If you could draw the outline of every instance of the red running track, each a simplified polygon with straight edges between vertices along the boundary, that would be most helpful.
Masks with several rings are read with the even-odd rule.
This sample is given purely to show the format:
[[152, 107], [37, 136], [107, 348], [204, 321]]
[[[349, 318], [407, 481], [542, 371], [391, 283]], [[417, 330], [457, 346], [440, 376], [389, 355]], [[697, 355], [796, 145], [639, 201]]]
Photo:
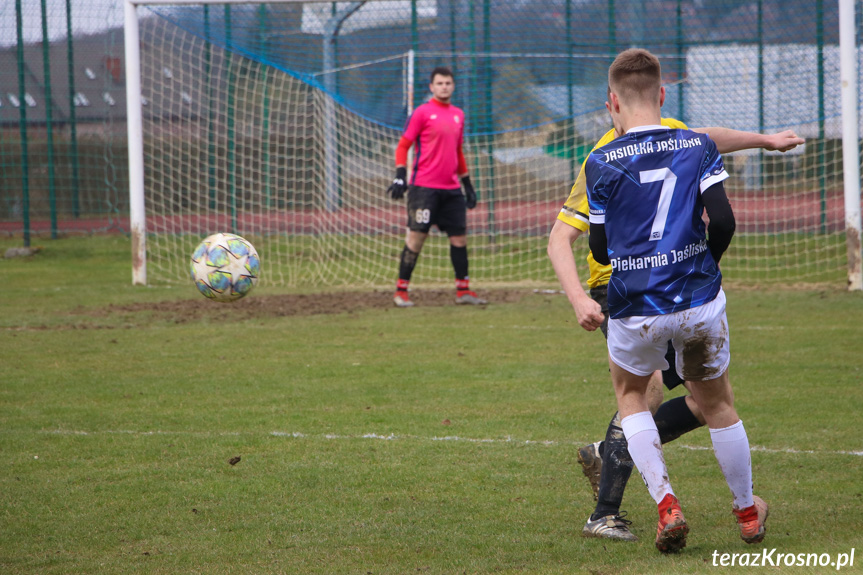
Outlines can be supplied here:
[[[786, 233], [823, 231], [833, 233], [844, 230], [844, 200], [840, 189], [822, 197], [818, 191], [775, 197], [753, 197], [749, 194], [729, 195], [736, 216], [738, 233]], [[406, 215], [402, 206], [395, 205], [382, 208], [347, 208], [332, 212], [321, 210], [295, 210], [237, 214], [238, 231], [253, 230], [255, 234], [274, 233], [296, 235], [308, 235], [334, 233], [369, 235], [402, 233], [406, 224]], [[513, 234], [531, 236], [546, 235], [553, 224], [561, 204], [557, 201], [535, 202], [499, 201], [492, 205], [486, 201], [468, 213], [468, 225], [471, 234]], [[147, 228], [149, 233], [189, 233], [203, 236], [232, 228], [230, 216], [222, 214], [189, 214], [165, 216], [148, 215]], [[57, 230], [59, 234], [129, 233], [129, 216], [100, 218], [58, 219]], [[23, 233], [23, 221], [0, 221], [0, 233], [11, 235]], [[50, 235], [51, 221], [40, 219], [31, 222], [31, 233], [38, 236]]]

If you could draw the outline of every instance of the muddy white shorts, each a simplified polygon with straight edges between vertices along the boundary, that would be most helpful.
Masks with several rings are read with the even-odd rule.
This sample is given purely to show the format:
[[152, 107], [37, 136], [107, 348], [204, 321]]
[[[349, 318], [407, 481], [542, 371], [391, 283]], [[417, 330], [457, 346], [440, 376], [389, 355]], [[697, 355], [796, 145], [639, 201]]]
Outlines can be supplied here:
[[636, 316], [609, 320], [608, 331], [608, 348], [611, 359], [620, 367], [636, 375], [646, 376], [669, 367], [666, 359], [667, 341], [671, 341], [676, 351], [676, 372], [684, 379], [690, 381], [703, 381], [719, 377], [727, 368], [730, 361], [729, 329], [726, 314], [726, 296], [721, 288], [714, 300], [701, 306], [670, 314], [653, 316]]

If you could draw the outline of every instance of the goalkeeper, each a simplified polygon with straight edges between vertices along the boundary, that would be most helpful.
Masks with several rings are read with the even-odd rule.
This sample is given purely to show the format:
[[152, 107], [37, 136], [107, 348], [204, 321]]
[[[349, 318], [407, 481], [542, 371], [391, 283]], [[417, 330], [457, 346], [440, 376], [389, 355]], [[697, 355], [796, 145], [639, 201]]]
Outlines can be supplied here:
[[[557, 276], [575, 312], [579, 325], [590, 332], [598, 328], [607, 336], [608, 309], [607, 304], [607, 287], [612, 267], [598, 264], [589, 252], [587, 258], [590, 275], [588, 280], [589, 298], [582, 287], [573, 257], [572, 244], [583, 233], [589, 230], [585, 174], [583, 165], [568, 198], [558, 215], [549, 237], [548, 253]], [[583, 536], [630, 541], [638, 540], [629, 528], [630, 523], [620, 511], [624, 490], [633, 467], [617, 412], [608, 426], [604, 440], [578, 449], [578, 459], [591, 483], [597, 503], [583, 529]], [[669, 390], [686, 383], [676, 374], [674, 352], [669, 342], [668, 370], [654, 373], [648, 385], [647, 395], [662, 442], [666, 443], [704, 424], [704, 419], [690, 396], [680, 396], [663, 403], [663, 383]], [[709, 134], [721, 154], [754, 147], [785, 152], [805, 142], [790, 130], [768, 135], [712, 127], [693, 130]], [[615, 126], [599, 140], [594, 149], [609, 143], [619, 135], [619, 126]], [[666, 127], [687, 129], [683, 123], [673, 119], [661, 119]]]
[[[408, 287], [421, 250], [432, 226], [436, 226], [448, 235], [450, 246], [450, 257], [455, 272], [456, 304], [486, 305], [469, 286], [468, 267], [466, 209], [473, 209], [477, 203], [477, 196], [470, 180], [463, 152], [464, 124], [464, 112], [450, 103], [455, 86], [453, 74], [449, 68], [437, 67], [431, 72], [429, 88], [433, 98], [413, 111], [395, 154], [396, 175], [387, 192], [394, 200], [401, 200], [407, 191], [408, 232], [400, 259], [398, 279], [394, 300], [396, 307], [410, 307], [414, 305], [409, 296]], [[414, 164], [410, 183], [407, 182], [407, 163], [408, 151], [416, 143]]]

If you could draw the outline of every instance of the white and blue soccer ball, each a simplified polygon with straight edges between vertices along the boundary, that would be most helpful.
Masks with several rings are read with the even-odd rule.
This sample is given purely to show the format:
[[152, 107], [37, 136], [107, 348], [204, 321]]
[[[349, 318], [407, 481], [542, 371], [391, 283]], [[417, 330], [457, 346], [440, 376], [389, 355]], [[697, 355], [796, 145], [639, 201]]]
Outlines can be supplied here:
[[247, 295], [257, 283], [260, 272], [260, 261], [257, 251], [249, 241], [237, 235], [225, 233], [219, 233], [208, 236], [200, 243], [192, 255], [190, 265], [190, 274], [198, 290], [205, 296], [216, 301], [225, 302], [235, 301]]

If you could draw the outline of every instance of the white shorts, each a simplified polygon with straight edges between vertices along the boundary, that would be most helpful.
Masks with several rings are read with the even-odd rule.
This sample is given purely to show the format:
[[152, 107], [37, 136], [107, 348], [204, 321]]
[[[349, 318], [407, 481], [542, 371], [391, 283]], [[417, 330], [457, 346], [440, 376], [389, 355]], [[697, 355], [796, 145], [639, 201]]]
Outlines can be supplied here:
[[730, 339], [726, 312], [726, 296], [721, 288], [714, 300], [701, 306], [670, 314], [653, 316], [636, 316], [609, 320], [608, 331], [608, 347], [609, 355], [616, 365], [636, 375], [647, 376], [658, 370], [668, 369], [669, 365], [665, 357], [667, 350], [667, 341], [671, 341], [676, 351], [676, 372], [686, 381], [703, 381], [717, 378], [724, 373], [730, 363]]

